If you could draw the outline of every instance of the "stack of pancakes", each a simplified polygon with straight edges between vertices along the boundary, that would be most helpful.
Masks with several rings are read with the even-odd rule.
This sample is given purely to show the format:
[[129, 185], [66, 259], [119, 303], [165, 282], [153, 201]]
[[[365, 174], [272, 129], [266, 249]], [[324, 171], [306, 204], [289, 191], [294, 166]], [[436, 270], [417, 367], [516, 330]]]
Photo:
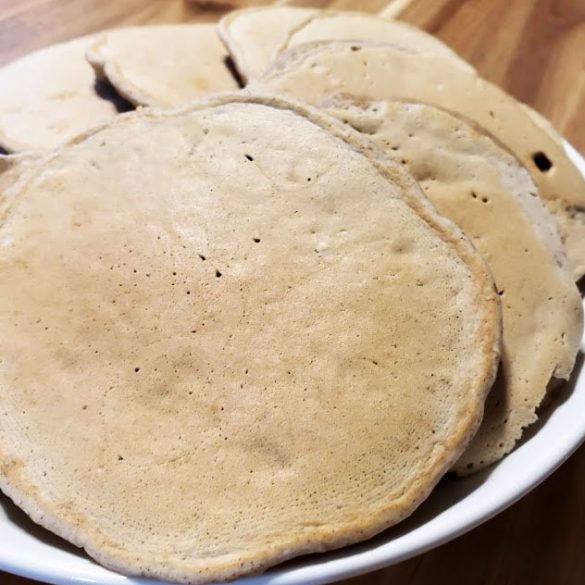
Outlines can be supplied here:
[[359, 542], [404, 519], [424, 500], [448, 470], [463, 476], [495, 463], [514, 448], [552, 390], [571, 375], [582, 333], [582, 304], [575, 282], [585, 274], [585, 181], [565, 154], [560, 136], [538, 114], [478, 76], [474, 69], [438, 40], [389, 17], [278, 6], [233, 11], [218, 23], [118, 29], [44, 49], [0, 69], [0, 145], [10, 154], [0, 158], [0, 416], [0, 488], [37, 522], [81, 547], [102, 564], [125, 573], [189, 583], [220, 581], [263, 570], [291, 557]]

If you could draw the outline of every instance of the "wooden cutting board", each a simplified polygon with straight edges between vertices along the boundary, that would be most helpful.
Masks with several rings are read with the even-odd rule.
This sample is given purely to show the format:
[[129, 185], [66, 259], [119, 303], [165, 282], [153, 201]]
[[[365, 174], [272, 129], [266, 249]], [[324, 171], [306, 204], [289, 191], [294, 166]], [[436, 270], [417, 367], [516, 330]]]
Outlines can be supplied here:
[[[585, 155], [585, 0], [394, 0], [400, 9], [401, 18], [438, 36], [478, 68], [481, 74], [532, 106], [548, 117], [562, 134]], [[585, 445], [546, 482], [504, 513], [457, 540], [416, 558], [366, 576], [344, 581], [344, 585], [585, 585]], [[229, 9], [219, 3], [174, 0], [0, 0], [0, 64], [39, 47], [105, 28], [134, 24], [215, 20]], [[301, 0], [292, 4], [376, 11], [387, 3], [383, 0]], [[32, 581], [0, 573], [0, 585], [32, 585]], [[234, 6], [269, 3], [265, 1], [232, 0]]]

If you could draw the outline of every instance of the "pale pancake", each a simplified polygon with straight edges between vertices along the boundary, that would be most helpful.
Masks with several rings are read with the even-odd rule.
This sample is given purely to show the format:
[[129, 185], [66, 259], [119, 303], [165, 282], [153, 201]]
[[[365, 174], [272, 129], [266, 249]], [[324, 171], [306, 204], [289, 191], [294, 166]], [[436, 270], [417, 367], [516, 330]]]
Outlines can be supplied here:
[[455, 61], [436, 54], [419, 52], [388, 44], [336, 41], [338, 42], [309, 44], [291, 49], [281, 55], [267, 75], [253, 86], [297, 97], [316, 106], [330, 95], [346, 94], [368, 100], [396, 98], [420, 101], [445, 108], [462, 115], [483, 127], [514, 154], [528, 169], [546, 205], [558, 222], [561, 237], [576, 280], [585, 274], [585, 180], [568, 158], [558, 136], [525, 107], [500, 89], [460, 66]]
[[493, 282], [481, 257], [456, 226], [438, 214], [409, 175], [350, 131], [319, 112], [276, 98], [233, 95], [202, 102], [182, 111], [145, 110], [125, 116], [66, 147], [43, 164], [14, 198], [2, 224], [0, 263], [0, 367], [0, 487], [36, 521], [78, 545], [104, 565], [125, 572], [187, 583], [221, 581], [265, 568], [292, 556], [358, 542], [403, 519], [419, 504], [458, 457], [478, 427], [499, 358], [500, 306]]
[[536, 410], [542, 401], [551, 378], [567, 379], [573, 368], [583, 329], [581, 298], [568, 267], [555, 222], [537, 196], [537, 189], [525, 168], [511, 155], [496, 144], [490, 137], [449, 113], [428, 105], [396, 102], [340, 102], [327, 105], [326, 110], [369, 137], [397, 162], [405, 165], [441, 214], [454, 221], [472, 240], [490, 267], [502, 300], [503, 322], [503, 360], [496, 386], [489, 394], [482, 426], [456, 467], [458, 473], [465, 473], [488, 465], [499, 459], [512, 449], [526, 427], [537, 419]]
[[314, 9], [285, 6], [269, 6], [237, 10], [229, 13], [220, 20], [218, 26], [218, 33], [227, 48], [241, 78], [245, 82], [260, 77], [275, 56], [277, 50], [283, 46], [289, 36], [290, 32], [316, 12]]
[[118, 92], [135, 105], [170, 107], [182, 105], [199, 97], [212, 93], [235, 90], [239, 85], [226, 64], [227, 53], [217, 34], [215, 24], [187, 24], [183, 25], [163, 25], [132, 27], [109, 31], [100, 36], [87, 52], [87, 59], [93, 66], [98, 76], [104, 77], [116, 88]]
[[278, 52], [306, 43], [321, 41], [351, 40], [390, 43], [402, 46], [406, 49], [412, 48], [418, 51], [435, 53], [451, 59], [470, 72], [475, 70], [443, 42], [422, 30], [402, 22], [382, 18], [376, 15], [358, 12], [342, 11], [321, 11], [316, 13], [292, 30], [287, 39], [279, 48]]
[[96, 93], [94, 72], [85, 59], [85, 51], [96, 37], [90, 36], [51, 46], [23, 57], [0, 69], [0, 146], [12, 152], [52, 148], [90, 128], [102, 124], [116, 115], [119, 109], [128, 108], [113, 93], [111, 89], [103, 87], [99, 91], [107, 93], [106, 100]]
[[436, 52], [453, 59], [463, 67], [472, 70], [470, 66], [446, 45], [436, 38], [421, 30], [404, 23], [385, 19], [378, 16], [359, 12], [323, 10], [278, 6], [265, 7], [239, 10], [229, 14], [220, 21], [219, 32], [243, 80], [248, 81], [256, 79], [262, 75], [277, 55], [288, 48], [313, 41], [350, 40], [361, 40], [390, 42], [424, 51]]

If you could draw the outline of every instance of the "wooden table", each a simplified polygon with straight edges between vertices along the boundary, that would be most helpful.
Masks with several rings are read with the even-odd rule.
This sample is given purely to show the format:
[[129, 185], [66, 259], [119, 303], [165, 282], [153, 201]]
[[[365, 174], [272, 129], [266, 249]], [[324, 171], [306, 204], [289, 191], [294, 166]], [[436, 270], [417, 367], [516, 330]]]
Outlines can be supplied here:
[[[475, 65], [483, 75], [542, 112], [581, 152], [585, 152], [585, 0], [394, 0], [403, 5], [402, 18], [435, 34]], [[542, 485], [511, 508], [472, 532], [433, 551], [390, 568], [347, 581], [343, 585], [431, 585], [451, 584], [476, 585], [585, 585], [585, 450], [585, 445]], [[132, 24], [217, 19], [227, 8], [219, 6], [203, 8], [178, 0], [0, 0], [0, 63], [47, 44], [109, 27]], [[305, 5], [328, 6], [376, 11], [385, 4], [384, 0], [323, 0], [297, 3]], [[29, 585], [33, 582], [0, 573], [0, 585]], [[235, 1], [238, 5], [263, 3]]]

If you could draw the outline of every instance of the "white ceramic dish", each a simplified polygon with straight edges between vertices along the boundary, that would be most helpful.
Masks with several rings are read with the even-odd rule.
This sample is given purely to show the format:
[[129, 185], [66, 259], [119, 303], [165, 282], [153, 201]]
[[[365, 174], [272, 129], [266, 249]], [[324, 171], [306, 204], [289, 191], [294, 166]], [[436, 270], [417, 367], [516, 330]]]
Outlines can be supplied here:
[[[364, 573], [393, 564], [426, 551], [460, 535], [490, 518], [516, 501], [541, 482], [569, 457], [585, 438], [585, 370], [581, 353], [572, 380], [555, 406], [530, 430], [520, 446], [498, 464], [469, 478], [456, 480], [448, 478], [441, 483], [426, 502], [408, 520], [367, 542], [331, 553], [308, 556], [286, 563], [263, 575], [239, 580], [237, 585], [318, 585]], [[156, 585], [154, 581], [124, 577], [100, 567], [80, 551], [35, 525], [4, 497], [0, 495], [0, 570], [57, 585]], [[567, 143], [566, 150], [585, 178], [585, 160]], [[585, 351], [585, 338], [581, 346]]]

